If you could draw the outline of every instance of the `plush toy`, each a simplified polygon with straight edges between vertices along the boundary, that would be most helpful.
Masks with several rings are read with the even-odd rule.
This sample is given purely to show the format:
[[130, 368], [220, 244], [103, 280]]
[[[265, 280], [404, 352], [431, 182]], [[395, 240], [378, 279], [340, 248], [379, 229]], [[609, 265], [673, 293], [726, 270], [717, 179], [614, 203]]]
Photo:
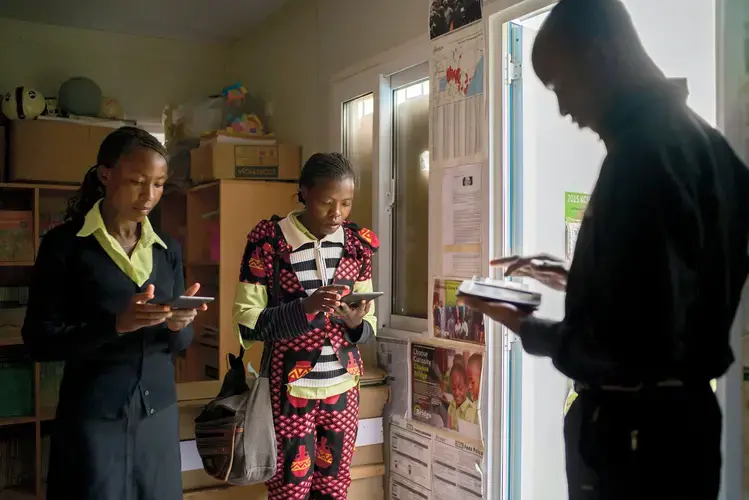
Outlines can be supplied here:
[[16, 87], [13, 91], [9, 92], [3, 97], [2, 104], [2, 111], [5, 116], [11, 120], [20, 120], [35, 119], [44, 112], [46, 105], [44, 97], [39, 91], [25, 87]]
[[46, 105], [46, 109], [42, 114], [43, 116], [56, 117], [60, 117], [63, 115], [60, 110], [58, 104], [57, 98], [46, 98], [45, 101]]
[[240, 116], [229, 116], [229, 122], [230, 124], [227, 128], [228, 131], [245, 134], [254, 135], [264, 135], [264, 129], [261, 120], [255, 115], [247, 114], [243, 114]]
[[123, 106], [117, 99], [109, 97], [103, 97], [101, 108], [99, 114], [100, 117], [115, 120], [123, 120], [125, 115]]
[[232, 105], [236, 104], [240, 104], [244, 100], [244, 96], [247, 94], [247, 90], [241, 84], [237, 83], [226, 87], [222, 89], [222, 93], [228, 103]]

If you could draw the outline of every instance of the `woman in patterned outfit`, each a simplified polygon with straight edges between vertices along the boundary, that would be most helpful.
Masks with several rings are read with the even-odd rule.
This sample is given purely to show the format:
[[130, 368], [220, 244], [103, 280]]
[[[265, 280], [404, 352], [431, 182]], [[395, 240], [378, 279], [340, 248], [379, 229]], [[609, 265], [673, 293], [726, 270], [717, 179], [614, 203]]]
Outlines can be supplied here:
[[244, 345], [249, 341], [265, 341], [264, 356], [271, 355], [270, 379], [274, 420], [278, 443], [278, 472], [267, 484], [270, 500], [345, 499], [350, 482], [350, 465], [358, 428], [359, 382], [363, 367], [358, 347], [374, 336], [377, 327], [373, 303], [363, 303], [351, 308], [339, 301], [348, 292], [372, 292], [371, 259], [378, 246], [377, 237], [369, 230], [359, 228], [348, 221], [355, 189], [354, 172], [348, 160], [340, 154], [314, 154], [303, 167], [299, 184], [299, 199], [305, 208], [283, 218], [261, 221], [249, 234], [242, 262], [233, 313], [236, 332]]

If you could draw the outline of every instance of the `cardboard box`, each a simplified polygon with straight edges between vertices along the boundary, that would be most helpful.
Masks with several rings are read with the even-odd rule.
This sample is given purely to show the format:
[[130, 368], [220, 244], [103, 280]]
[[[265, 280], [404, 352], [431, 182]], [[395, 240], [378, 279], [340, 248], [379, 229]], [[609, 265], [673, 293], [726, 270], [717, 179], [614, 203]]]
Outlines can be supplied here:
[[385, 496], [384, 483], [384, 476], [376, 476], [359, 479], [352, 482], [349, 488], [347, 496], [347, 500], [384, 500]]
[[380, 443], [367, 446], [357, 447], [355, 448], [351, 463], [352, 467], [367, 465], [372, 465], [384, 463], [384, 444]]
[[10, 134], [8, 176], [8, 181], [26, 181], [68, 183], [77, 184], [81, 182], [87, 170], [96, 163], [99, 146], [106, 136], [113, 131], [114, 127], [79, 123], [72, 121], [39, 119], [12, 121]]
[[388, 400], [389, 396], [389, 386], [385, 385], [377, 385], [373, 386], [361, 387], [360, 392], [360, 398], [359, 419], [362, 420], [372, 418], [381, 417], [384, 411], [384, 407]]
[[273, 141], [266, 141], [267, 145], [257, 145], [216, 142], [205, 142], [198, 148], [191, 150], [190, 176], [193, 182], [197, 184], [219, 179], [285, 180], [298, 180], [301, 169], [301, 148], [297, 146], [273, 144]]

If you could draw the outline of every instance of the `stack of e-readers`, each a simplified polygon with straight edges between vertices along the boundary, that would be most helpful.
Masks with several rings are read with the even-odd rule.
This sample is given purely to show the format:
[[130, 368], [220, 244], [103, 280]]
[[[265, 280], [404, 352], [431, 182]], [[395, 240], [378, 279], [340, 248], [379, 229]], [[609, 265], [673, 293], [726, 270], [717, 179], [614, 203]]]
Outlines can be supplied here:
[[458, 296], [465, 296], [474, 297], [489, 302], [500, 302], [510, 304], [522, 310], [530, 312], [535, 311], [541, 305], [541, 294], [526, 290], [519, 284], [507, 281], [488, 278], [475, 277], [470, 280], [463, 281], [459, 287], [457, 292]]

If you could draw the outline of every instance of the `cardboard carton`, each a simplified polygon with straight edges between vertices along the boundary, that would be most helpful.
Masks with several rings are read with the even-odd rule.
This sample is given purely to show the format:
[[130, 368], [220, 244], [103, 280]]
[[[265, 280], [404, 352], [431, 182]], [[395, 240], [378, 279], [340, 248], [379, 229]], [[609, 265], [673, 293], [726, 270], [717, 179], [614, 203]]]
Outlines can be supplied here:
[[96, 163], [99, 146], [106, 136], [117, 127], [71, 121], [38, 119], [39, 120], [20, 120], [12, 122], [10, 129], [8, 180], [76, 184], [81, 182], [87, 170]]
[[215, 140], [201, 143], [200, 147], [191, 150], [190, 176], [193, 182], [197, 184], [220, 179], [279, 180], [295, 181], [299, 178], [301, 167], [301, 148], [297, 146], [275, 144], [274, 140], [258, 140], [254, 143], [248, 142], [237, 143], [229, 142], [222, 142]]

